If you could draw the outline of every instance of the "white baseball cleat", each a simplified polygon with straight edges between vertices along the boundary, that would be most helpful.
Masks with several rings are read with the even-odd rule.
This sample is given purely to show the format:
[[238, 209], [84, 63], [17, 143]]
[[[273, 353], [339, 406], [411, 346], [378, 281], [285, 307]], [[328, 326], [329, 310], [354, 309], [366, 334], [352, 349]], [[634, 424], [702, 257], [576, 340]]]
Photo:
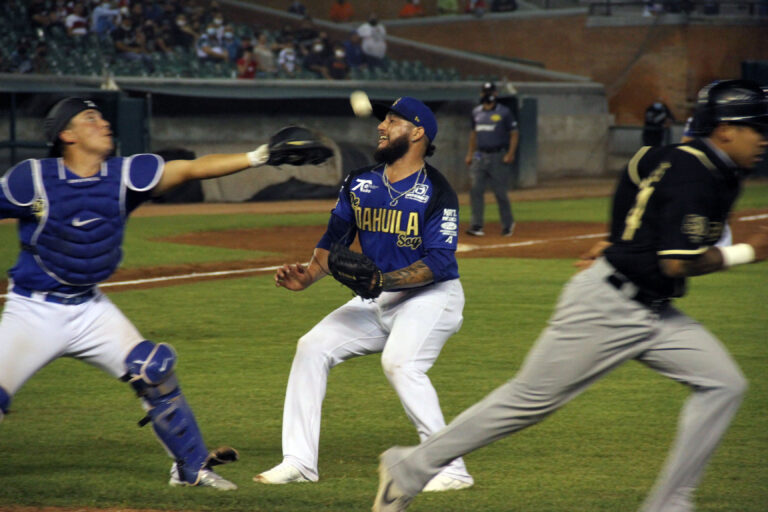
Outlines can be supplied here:
[[467, 481], [440, 473], [431, 479], [423, 489], [422, 492], [440, 492], [454, 490], [460, 490], [468, 488], [474, 484], [473, 480]]
[[[216, 473], [209, 469], [204, 468], [200, 470], [200, 477], [197, 486], [206, 487], [210, 487], [224, 491], [235, 490], [237, 489], [237, 485], [225, 479]], [[171, 466], [169, 485], [176, 487], [193, 485], [181, 479], [176, 462]]]
[[307, 478], [295, 467], [286, 462], [283, 462], [273, 468], [258, 475], [252, 478], [256, 482], [267, 484], [280, 484], [295, 483], [310, 482], [311, 480]]
[[393, 479], [388, 469], [385, 465], [382, 453], [382, 458], [379, 467], [379, 485], [377, 494], [372, 508], [372, 512], [401, 512], [406, 510], [413, 498], [405, 494], [398, 486]]

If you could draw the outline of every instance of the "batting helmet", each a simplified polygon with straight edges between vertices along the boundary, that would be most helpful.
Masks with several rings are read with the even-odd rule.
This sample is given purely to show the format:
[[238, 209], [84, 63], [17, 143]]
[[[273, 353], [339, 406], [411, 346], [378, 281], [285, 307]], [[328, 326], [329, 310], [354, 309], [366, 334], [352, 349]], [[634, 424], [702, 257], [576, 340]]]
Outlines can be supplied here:
[[704, 136], [709, 135], [719, 123], [725, 123], [750, 125], [763, 134], [768, 136], [768, 97], [757, 83], [747, 80], [724, 80], [714, 82], [701, 89], [698, 96], [696, 109], [694, 113], [694, 122], [696, 134]]

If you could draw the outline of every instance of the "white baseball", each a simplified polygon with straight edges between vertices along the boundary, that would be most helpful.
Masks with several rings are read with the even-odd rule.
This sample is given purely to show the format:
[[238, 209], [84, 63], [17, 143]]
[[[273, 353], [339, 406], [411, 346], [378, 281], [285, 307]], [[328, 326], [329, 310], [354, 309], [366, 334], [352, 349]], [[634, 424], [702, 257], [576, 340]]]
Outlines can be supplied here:
[[358, 90], [351, 93], [350, 98], [350, 102], [352, 109], [356, 116], [361, 117], [367, 117], [371, 115], [372, 111], [372, 106], [367, 94], [364, 91]]

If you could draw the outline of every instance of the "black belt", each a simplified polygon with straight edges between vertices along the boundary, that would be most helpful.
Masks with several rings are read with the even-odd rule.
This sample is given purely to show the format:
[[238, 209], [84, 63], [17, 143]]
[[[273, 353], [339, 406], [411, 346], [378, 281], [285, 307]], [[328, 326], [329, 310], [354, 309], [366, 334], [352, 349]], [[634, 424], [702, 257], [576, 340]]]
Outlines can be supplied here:
[[494, 147], [484, 148], [479, 148], [478, 151], [484, 153], [495, 153], [508, 150], [508, 146], [498, 146]]
[[14, 284], [11, 289], [12, 292], [28, 298], [39, 297], [48, 302], [65, 305], [78, 305], [92, 299], [95, 295], [95, 290], [93, 287], [84, 293], [72, 296], [67, 296], [57, 295], [52, 292], [43, 292], [31, 290]]
[[615, 272], [607, 277], [606, 281], [612, 285], [616, 289], [621, 291], [626, 284], [630, 283], [638, 290], [631, 296], [629, 298], [646, 306], [655, 311], [660, 311], [670, 304], [670, 299], [667, 297], [660, 297], [657, 295], [641, 289], [628, 278], [619, 272]]

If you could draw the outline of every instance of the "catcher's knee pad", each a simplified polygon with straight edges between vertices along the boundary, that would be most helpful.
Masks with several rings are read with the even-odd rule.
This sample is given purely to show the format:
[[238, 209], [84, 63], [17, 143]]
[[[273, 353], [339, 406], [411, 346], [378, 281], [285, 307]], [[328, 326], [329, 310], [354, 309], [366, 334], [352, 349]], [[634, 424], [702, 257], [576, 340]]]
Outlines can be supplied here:
[[176, 355], [171, 346], [163, 343], [156, 344], [146, 340], [133, 347], [126, 360], [129, 382], [136, 392], [144, 401], [148, 415], [138, 423], [142, 426], [151, 421], [154, 431], [161, 442], [176, 461], [182, 479], [191, 485], [198, 484], [200, 470], [207, 464], [208, 453], [193, 413], [182, 393], [174, 372]]
[[7, 391], [0, 385], [0, 421], [2, 421], [4, 415], [8, 412], [11, 400], [11, 398]]

